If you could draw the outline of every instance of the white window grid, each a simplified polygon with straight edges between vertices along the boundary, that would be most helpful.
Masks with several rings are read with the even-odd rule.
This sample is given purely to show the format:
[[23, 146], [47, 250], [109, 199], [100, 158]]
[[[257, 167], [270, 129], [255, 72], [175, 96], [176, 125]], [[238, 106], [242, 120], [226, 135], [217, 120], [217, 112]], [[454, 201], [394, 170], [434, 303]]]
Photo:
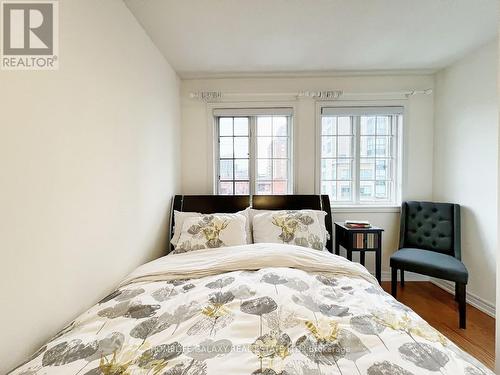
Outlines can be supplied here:
[[[232, 183], [232, 195], [236, 194], [236, 185], [239, 183], [248, 183], [248, 194], [274, 194], [274, 182], [286, 182], [286, 190], [285, 194], [293, 194], [293, 147], [292, 116], [274, 115], [267, 114], [262, 116], [258, 115], [246, 116], [232, 115], [215, 116], [215, 177], [215, 190], [216, 194], [221, 194], [220, 182]], [[234, 135], [234, 119], [241, 119], [244, 118], [248, 120], [248, 153], [246, 158], [240, 157], [235, 157], [235, 146], [234, 138], [245, 137], [243, 136]], [[277, 117], [286, 117], [286, 135], [260, 135], [258, 129], [257, 122], [259, 118], [271, 118], [271, 122]], [[258, 154], [258, 137], [263, 138], [270, 138], [271, 142], [271, 153], [270, 157], [260, 158]], [[233, 138], [233, 157], [221, 157], [220, 152], [220, 143], [222, 138]], [[235, 174], [235, 162], [240, 160], [248, 160], [248, 178], [237, 178]], [[258, 161], [269, 161], [271, 165], [271, 174], [269, 179], [258, 179]], [[286, 158], [275, 157], [275, 146], [274, 140], [278, 138], [286, 139]], [[221, 135], [220, 130], [221, 119], [233, 119], [233, 136], [228, 136]], [[221, 178], [221, 161], [230, 161], [233, 163], [232, 178]], [[274, 178], [276, 169], [275, 162], [281, 162], [286, 161], [287, 179]], [[271, 190], [269, 191], [258, 192], [258, 184], [270, 184]]]
[[[319, 136], [320, 140], [319, 161], [319, 182], [320, 192], [327, 194], [332, 192], [324, 188], [324, 182], [335, 185], [335, 195], [330, 197], [333, 205], [378, 205], [397, 204], [400, 198], [401, 176], [400, 166], [402, 157], [400, 136], [403, 118], [402, 114], [385, 114], [381, 113], [370, 115], [349, 115], [345, 113], [335, 115], [329, 114], [320, 116]], [[361, 117], [372, 117], [376, 119], [388, 116], [389, 128], [388, 134], [377, 134], [377, 123], [374, 124], [374, 134], [361, 134]], [[361, 155], [361, 142], [363, 138], [370, 139], [376, 142], [380, 139], [385, 139], [388, 143], [389, 155], [377, 155], [377, 146], [374, 155]], [[361, 195], [363, 186], [372, 185], [375, 191], [378, 183], [385, 183], [387, 191], [387, 199], [377, 199], [374, 190], [375, 199], [364, 199]], [[332, 156], [324, 157], [324, 140], [329, 137], [335, 138], [335, 152]], [[361, 166], [362, 162], [374, 162], [373, 178], [363, 178]], [[324, 117], [333, 119], [336, 130], [335, 135], [323, 133]], [[338, 131], [338, 120], [348, 118], [352, 128], [349, 133]], [[349, 139], [349, 151], [348, 155], [339, 156], [339, 144], [342, 139]], [[323, 169], [323, 163], [329, 163], [337, 169], [327, 174], [332, 178], [324, 178]], [[386, 167], [385, 178], [377, 178], [380, 174], [376, 167], [385, 161]], [[350, 173], [339, 174], [342, 165], [350, 165]], [[341, 197], [341, 189], [343, 188], [350, 188], [350, 197]]]

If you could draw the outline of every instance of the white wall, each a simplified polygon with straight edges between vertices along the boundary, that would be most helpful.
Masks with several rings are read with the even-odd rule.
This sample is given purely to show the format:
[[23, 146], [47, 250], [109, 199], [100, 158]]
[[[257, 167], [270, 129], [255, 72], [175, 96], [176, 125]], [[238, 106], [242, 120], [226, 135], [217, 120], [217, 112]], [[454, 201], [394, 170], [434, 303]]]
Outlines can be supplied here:
[[[495, 347], [496, 349], [496, 353], [495, 358], [499, 360], [495, 360], [496, 372], [498, 374], [500, 374], [500, 310], [496, 310], [496, 343]], [[500, 189], [497, 189], [497, 215], [499, 215], [497, 218], [497, 247], [496, 251], [498, 260], [498, 254], [500, 250]], [[500, 95], [500, 74], [498, 74], [500, 70], [500, 59], [497, 55], [497, 91], [497, 95]], [[500, 301], [500, 278], [496, 276], [496, 301]], [[496, 275], [500, 275], [500, 262], [496, 262]], [[500, 186], [500, 172], [497, 175], [497, 186]], [[498, 147], [500, 150], [500, 130], [499, 132], [497, 142]], [[500, 152], [498, 152], [497, 166], [500, 166]], [[497, 41], [497, 48], [500, 47], [500, 37]], [[499, 105], [500, 108], [500, 102]]]
[[4, 373], [36, 349], [67, 322], [104, 296], [129, 272], [138, 265], [160, 254], [165, 247], [170, 199], [178, 191], [180, 122], [179, 79], [120, 0], [66, 0], [60, 2], [60, 70], [52, 72], [0, 72], [0, 247], [2, 256], [0, 278], [0, 373]]
[[495, 306], [497, 228], [498, 150], [498, 121], [497, 76], [497, 42], [492, 42], [473, 52], [436, 75], [433, 196], [434, 200], [459, 203], [462, 207], [462, 258], [469, 271], [469, 279], [468, 292]]
[[[210, 158], [213, 145], [213, 137], [209, 106], [203, 102], [191, 99], [188, 94], [202, 90], [219, 90], [225, 93], [285, 93], [306, 90], [339, 89], [352, 93], [365, 93], [398, 92], [402, 90], [433, 88], [434, 80], [433, 75], [384, 75], [374, 76], [364, 75], [360, 76], [269, 78], [183, 80], [181, 88], [182, 127], [182, 156], [183, 160], [182, 191], [186, 194], [212, 193], [213, 167]], [[404, 127], [406, 142], [404, 153], [406, 170], [403, 199], [432, 199], [433, 121], [433, 95], [414, 95], [407, 100], [408, 114]], [[293, 105], [296, 111], [294, 126], [296, 151], [295, 155], [296, 187], [295, 192], [304, 194], [315, 193], [315, 127], [316, 105], [312, 99], [287, 100], [284, 104]], [[334, 210], [334, 220], [341, 221], [347, 218], [359, 218], [367, 219], [385, 228], [384, 238], [383, 271], [389, 272], [389, 257], [397, 247], [399, 234], [399, 210], [389, 210], [349, 213]], [[250, 103], [249, 100], [273, 100], [265, 96], [251, 96], [240, 106], [259, 106], [259, 103]], [[367, 258], [367, 268], [373, 269], [371, 259]], [[282, 104], [285, 99], [279, 97], [278, 101]], [[232, 101], [229, 105], [240, 105]], [[358, 99], [367, 97], [358, 95]]]

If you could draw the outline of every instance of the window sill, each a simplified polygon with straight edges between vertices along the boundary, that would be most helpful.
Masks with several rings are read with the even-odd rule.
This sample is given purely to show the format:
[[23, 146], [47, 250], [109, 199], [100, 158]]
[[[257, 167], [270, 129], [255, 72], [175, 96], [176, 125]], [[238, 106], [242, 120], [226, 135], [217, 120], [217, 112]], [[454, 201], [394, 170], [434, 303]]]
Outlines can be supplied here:
[[368, 206], [356, 205], [352, 206], [346, 205], [332, 205], [331, 208], [333, 214], [338, 213], [399, 213], [402, 208], [398, 205], [394, 205], [372, 206]]

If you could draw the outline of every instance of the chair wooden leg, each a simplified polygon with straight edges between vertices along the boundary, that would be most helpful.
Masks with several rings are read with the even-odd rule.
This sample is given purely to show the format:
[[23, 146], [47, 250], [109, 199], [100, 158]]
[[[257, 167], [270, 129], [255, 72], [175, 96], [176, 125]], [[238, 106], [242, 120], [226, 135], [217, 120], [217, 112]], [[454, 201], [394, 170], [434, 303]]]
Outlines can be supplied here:
[[459, 301], [458, 294], [459, 293], [458, 290], [458, 283], [455, 283], [455, 301], [459, 302], [457, 301]]
[[459, 326], [462, 330], [466, 328], [466, 284], [462, 283], [456, 283], [456, 287], [457, 291], [459, 308]]
[[404, 271], [402, 268], [400, 271], [400, 279], [401, 287], [404, 287]]
[[391, 293], [394, 298], [397, 298], [397, 268], [393, 267], [391, 269]]

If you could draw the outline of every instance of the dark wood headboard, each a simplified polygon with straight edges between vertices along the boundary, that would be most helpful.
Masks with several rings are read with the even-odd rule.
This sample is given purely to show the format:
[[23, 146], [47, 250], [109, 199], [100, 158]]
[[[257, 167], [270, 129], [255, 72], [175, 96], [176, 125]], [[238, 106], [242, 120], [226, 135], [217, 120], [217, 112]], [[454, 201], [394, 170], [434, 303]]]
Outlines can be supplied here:
[[265, 210], [293, 210], [308, 209], [321, 210], [327, 213], [325, 220], [326, 228], [330, 235], [326, 245], [326, 248], [333, 253], [332, 218], [331, 207], [328, 195], [274, 195], [232, 196], [208, 195], [176, 195], [173, 201], [171, 214], [169, 239], [171, 238], [175, 224], [173, 210], [189, 212], [199, 212], [203, 214], [216, 213], [233, 213], [244, 210], [248, 207]]

